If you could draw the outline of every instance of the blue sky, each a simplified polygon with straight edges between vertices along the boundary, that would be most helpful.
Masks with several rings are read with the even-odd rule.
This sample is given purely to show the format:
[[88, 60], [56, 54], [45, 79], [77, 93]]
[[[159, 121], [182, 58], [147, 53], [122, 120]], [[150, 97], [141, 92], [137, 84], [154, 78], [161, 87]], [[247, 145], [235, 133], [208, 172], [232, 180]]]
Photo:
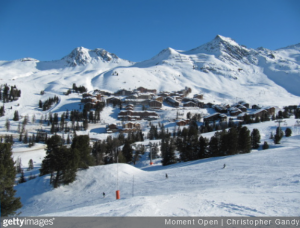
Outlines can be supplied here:
[[151, 58], [163, 49], [169, 47], [180, 50], [189, 50], [210, 41], [218, 34], [232, 38], [237, 42], [251, 48], [256, 48], [262, 46], [273, 50], [300, 42], [300, 0], [294, 0], [185, 0], [102, 0], [12, 0], [0, 0], [0, 60], [12, 60], [27, 57], [32, 57], [44, 61], [60, 59], [68, 54], [75, 48], [81, 46], [91, 49], [102, 48], [117, 55], [122, 58], [134, 61], [141, 61]]

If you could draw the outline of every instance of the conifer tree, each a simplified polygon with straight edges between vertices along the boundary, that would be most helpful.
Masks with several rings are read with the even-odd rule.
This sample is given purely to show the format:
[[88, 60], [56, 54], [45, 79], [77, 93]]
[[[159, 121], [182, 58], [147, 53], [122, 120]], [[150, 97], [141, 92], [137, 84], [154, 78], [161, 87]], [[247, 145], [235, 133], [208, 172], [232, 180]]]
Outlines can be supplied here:
[[242, 127], [239, 132], [238, 141], [238, 149], [240, 153], [249, 153], [251, 150], [251, 139], [250, 132], [247, 127]]
[[25, 175], [24, 177], [24, 172], [22, 169], [21, 174], [21, 175], [18, 181], [19, 184], [26, 182]]
[[75, 136], [73, 139], [71, 147], [73, 150], [76, 149], [79, 151], [79, 155], [80, 159], [79, 161], [78, 168], [87, 168], [90, 166], [94, 165], [94, 159], [91, 154], [92, 149], [90, 146], [90, 139], [88, 135], [82, 135], [78, 136]]
[[76, 148], [68, 148], [62, 145], [62, 140], [60, 136], [55, 135], [50, 138], [47, 141], [46, 156], [42, 162], [42, 166], [40, 170], [40, 175], [51, 174], [50, 182], [53, 186], [55, 188], [62, 184], [66, 184], [70, 183], [74, 181], [76, 176], [76, 173], [80, 159], [79, 152]]
[[7, 131], [11, 130], [10, 129], [10, 122], [8, 118], [6, 120], [5, 126]]
[[205, 139], [202, 135], [201, 137], [200, 135], [199, 141], [198, 145], [199, 143], [198, 159], [206, 158], [205, 157], [205, 156], [208, 152], [208, 141], [206, 137]]
[[280, 141], [283, 136], [283, 132], [280, 127], [277, 127], [275, 136], [274, 137], [274, 143], [276, 144], [280, 144]]
[[237, 153], [239, 144], [239, 136], [236, 128], [234, 127], [232, 127], [228, 132], [227, 141], [228, 139], [228, 155], [233, 155]]
[[14, 112], [13, 122], [14, 121], [19, 121], [19, 114], [17, 110]]
[[265, 141], [262, 147], [263, 150], [268, 149], [269, 149], [269, 146], [267, 142]]
[[253, 129], [252, 133], [251, 134], [251, 139], [252, 147], [253, 149], [257, 149], [259, 148], [260, 138], [260, 133], [258, 129]]
[[22, 205], [20, 201], [20, 198], [16, 198], [15, 195], [16, 191], [14, 189], [14, 185], [16, 174], [16, 170], [14, 166], [14, 162], [12, 156], [12, 151], [11, 144], [7, 143], [0, 143], [0, 190], [1, 212], [1, 216], [5, 217], [7, 216], [11, 216], [15, 215], [17, 210], [22, 207]]
[[31, 158], [28, 163], [28, 170], [32, 170], [34, 168], [33, 161]]
[[128, 140], [126, 140], [124, 145], [122, 151], [123, 156], [126, 158], [126, 162], [128, 163], [132, 161], [133, 156], [132, 154], [133, 150]]
[[162, 162], [163, 166], [173, 164], [177, 162], [176, 160], [175, 153], [175, 146], [173, 140], [170, 140], [170, 142], [167, 138], [167, 140], [162, 140], [162, 145], [164, 144], [166, 144], [162, 147], [164, 151], [163, 154], [163, 158]]
[[288, 137], [290, 137], [292, 134], [292, 130], [290, 128], [286, 128], [285, 132], [285, 136]]

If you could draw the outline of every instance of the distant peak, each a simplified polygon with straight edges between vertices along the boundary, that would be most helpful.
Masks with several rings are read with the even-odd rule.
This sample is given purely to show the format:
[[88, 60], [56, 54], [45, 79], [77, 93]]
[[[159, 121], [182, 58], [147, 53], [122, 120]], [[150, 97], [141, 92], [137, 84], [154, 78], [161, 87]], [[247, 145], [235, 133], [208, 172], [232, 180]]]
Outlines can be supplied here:
[[228, 43], [235, 46], [239, 46], [239, 44], [229, 37], [226, 37], [221, 35], [217, 35], [214, 40]]
[[115, 54], [111, 53], [110, 53], [104, 49], [100, 48], [97, 48], [93, 50], [85, 48], [86, 47], [78, 47], [74, 49], [73, 49], [71, 53], [63, 58], [70, 66], [84, 65], [98, 61], [101, 61], [108, 62], [114, 59], [117, 61], [119, 58]]

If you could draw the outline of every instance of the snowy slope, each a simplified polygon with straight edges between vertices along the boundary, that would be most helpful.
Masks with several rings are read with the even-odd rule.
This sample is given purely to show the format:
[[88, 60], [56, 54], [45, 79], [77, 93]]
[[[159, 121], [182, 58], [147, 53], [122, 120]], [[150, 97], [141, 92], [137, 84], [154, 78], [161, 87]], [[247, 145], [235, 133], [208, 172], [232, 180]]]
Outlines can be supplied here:
[[[276, 127], [272, 121], [250, 125], [249, 129], [257, 128], [261, 131], [262, 141], [268, 141], [271, 148], [267, 150], [255, 150], [248, 154], [212, 158], [177, 164], [163, 167], [157, 161], [153, 167], [145, 166], [141, 169], [125, 164], [115, 164], [103, 166], [92, 167], [87, 170], [79, 171], [77, 179], [74, 183], [53, 190], [49, 184], [49, 177], [39, 177], [16, 187], [17, 193], [21, 198], [24, 206], [21, 210], [23, 216], [104, 216], [300, 216], [300, 203], [299, 146], [300, 134], [295, 131], [292, 137], [283, 139], [281, 145], [273, 145], [269, 139], [269, 135]], [[121, 193], [121, 200], [115, 200], [115, 192], [118, 188]], [[287, 120], [288, 126], [292, 126], [296, 120]], [[102, 192], [106, 192], [106, 196], [103, 200]], [[164, 178], [168, 172], [169, 179]], [[227, 168], [222, 169], [224, 162]], [[119, 181], [117, 186], [117, 172]]]

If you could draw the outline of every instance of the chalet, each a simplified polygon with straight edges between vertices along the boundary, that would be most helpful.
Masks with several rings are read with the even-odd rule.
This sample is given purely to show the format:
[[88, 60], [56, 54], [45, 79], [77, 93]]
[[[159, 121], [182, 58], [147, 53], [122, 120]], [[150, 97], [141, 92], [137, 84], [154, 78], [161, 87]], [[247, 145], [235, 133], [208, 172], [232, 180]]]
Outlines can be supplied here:
[[264, 109], [259, 109], [251, 113], [249, 113], [249, 117], [250, 116], [253, 118], [257, 118], [255, 117], [261, 118], [264, 114], [265, 116], [265, 113], [269, 112]]
[[165, 101], [172, 106], [177, 108], [178, 106], [179, 108], [179, 102], [174, 99], [173, 98], [168, 96], [169, 97], [166, 97]]
[[153, 99], [151, 98], [155, 95], [152, 93], [139, 93], [137, 99]]
[[119, 132], [120, 131], [120, 127], [118, 126], [116, 125], [118, 124], [111, 124], [107, 125], [106, 129], [107, 133]]
[[126, 104], [125, 110], [129, 110], [133, 111], [134, 110], [134, 106], [132, 104], [128, 104], [127, 106]]
[[110, 92], [97, 89], [95, 89], [94, 92], [95, 94], [99, 94], [103, 96], [105, 95], [106, 96], [110, 96], [113, 94], [111, 93]]
[[94, 95], [87, 93], [83, 93], [82, 96], [84, 98], [88, 97], [92, 97]]
[[156, 89], [148, 89], [143, 87], [139, 87], [135, 90], [140, 92], [143, 93], [151, 93], [156, 94], [157, 93]]
[[127, 95], [126, 99], [138, 99], [138, 94], [136, 93], [133, 94], [128, 96]]
[[91, 97], [86, 97], [81, 99], [81, 103], [94, 103], [98, 100], [94, 97], [90, 96]]
[[268, 112], [268, 115], [273, 116], [271, 115], [275, 115], [275, 107], [268, 107], [264, 109]]
[[169, 95], [170, 97], [170, 93], [168, 92], [162, 92], [157, 95], [160, 96], [164, 98], [168, 97]]
[[149, 104], [149, 100], [145, 99], [125, 99], [122, 101], [126, 104], [141, 105], [147, 105]]
[[237, 116], [241, 113], [243, 112], [238, 108], [236, 107], [232, 107], [228, 109], [229, 114], [232, 116]]
[[205, 106], [204, 102], [198, 102], [197, 104], [199, 108], [204, 108]]
[[182, 105], [185, 107], [197, 107], [197, 104], [196, 103], [192, 101], [189, 101], [185, 103]]
[[248, 102], [247, 104], [245, 101], [239, 101], [238, 104], [239, 104], [246, 107], [247, 108], [251, 107], [250, 106]]
[[122, 90], [119, 90], [113, 94], [116, 96], [128, 96], [132, 94], [133, 92], [129, 90], [121, 89]]
[[262, 108], [257, 105], [252, 105], [252, 109], [260, 109]]
[[190, 120], [188, 119], [186, 120], [177, 120], [176, 123], [177, 126], [185, 126], [189, 124], [190, 122]]
[[149, 103], [149, 107], [155, 109], [161, 109], [162, 107], [162, 103], [158, 101], [154, 100], [151, 100]]
[[161, 96], [153, 96], [152, 99], [162, 103], [163, 101], [163, 97]]
[[140, 128], [140, 123], [130, 122], [126, 122], [128, 123], [124, 123], [123, 126], [123, 132], [130, 132], [140, 130], [141, 126]]
[[121, 104], [121, 100], [118, 98], [114, 97], [110, 97], [106, 99], [107, 104], [116, 104], [114, 105], [118, 104]]
[[202, 100], [203, 100], [203, 96], [205, 95], [201, 94], [195, 94], [194, 97], [195, 98]]
[[237, 117], [238, 120], [240, 120], [244, 121], [245, 115], [247, 115], [247, 113], [243, 112], [244, 113], [240, 113]]
[[155, 120], [159, 118], [158, 114], [156, 112], [152, 111], [121, 111], [118, 116], [118, 119], [125, 121], [140, 120], [142, 119], [147, 120]]
[[214, 108], [217, 112], [222, 113], [227, 113], [228, 106], [224, 105], [215, 105]]
[[247, 107], [243, 105], [239, 104], [235, 107], [237, 107], [239, 109], [243, 112], [247, 112]]
[[219, 113], [216, 113], [212, 114], [208, 116], [204, 117], [204, 122], [216, 121], [217, 120], [223, 121], [227, 121], [227, 115], [225, 114]]
[[227, 120], [227, 115], [225, 114], [219, 114], [219, 120], [223, 122], [226, 122]]

